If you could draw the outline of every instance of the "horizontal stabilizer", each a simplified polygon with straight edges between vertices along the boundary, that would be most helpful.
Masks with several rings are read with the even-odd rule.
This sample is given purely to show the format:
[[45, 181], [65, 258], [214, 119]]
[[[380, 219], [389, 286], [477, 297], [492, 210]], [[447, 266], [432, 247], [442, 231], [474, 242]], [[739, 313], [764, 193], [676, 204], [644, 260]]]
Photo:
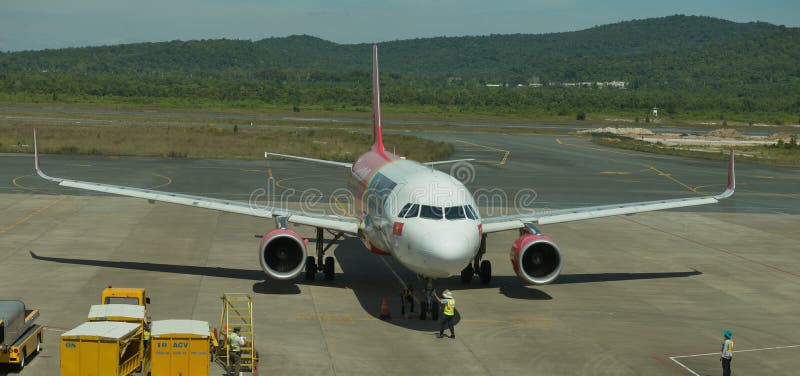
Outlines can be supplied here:
[[317, 163], [322, 164], [332, 165], [341, 167], [352, 168], [352, 163], [341, 162], [311, 158], [299, 156], [265, 152], [264, 157], [269, 159], [269, 156], [274, 156], [285, 159], [301, 161]]

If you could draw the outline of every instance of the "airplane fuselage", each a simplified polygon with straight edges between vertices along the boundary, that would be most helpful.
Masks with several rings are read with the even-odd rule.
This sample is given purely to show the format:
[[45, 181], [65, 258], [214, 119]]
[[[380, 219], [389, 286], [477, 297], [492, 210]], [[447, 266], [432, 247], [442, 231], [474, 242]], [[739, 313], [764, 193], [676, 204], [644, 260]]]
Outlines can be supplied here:
[[354, 196], [361, 223], [360, 227], [362, 240], [369, 250], [375, 253], [394, 256], [402, 265], [420, 275], [433, 278], [442, 278], [457, 274], [474, 259], [480, 244], [480, 222], [475, 203], [470, 193], [462, 183], [449, 175], [414, 161], [407, 160], [385, 151], [374, 148], [354, 162], [350, 172], [349, 186]]

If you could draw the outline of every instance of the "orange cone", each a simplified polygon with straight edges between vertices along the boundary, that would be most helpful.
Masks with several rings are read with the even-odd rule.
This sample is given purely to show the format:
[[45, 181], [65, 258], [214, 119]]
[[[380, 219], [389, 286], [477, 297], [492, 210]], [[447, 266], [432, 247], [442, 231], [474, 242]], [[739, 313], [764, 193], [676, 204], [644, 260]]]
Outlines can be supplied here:
[[383, 320], [387, 320], [391, 319], [388, 306], [387, 298], [384, 296], [382, 300], [380, 313], [379, 318], [379, 319]]

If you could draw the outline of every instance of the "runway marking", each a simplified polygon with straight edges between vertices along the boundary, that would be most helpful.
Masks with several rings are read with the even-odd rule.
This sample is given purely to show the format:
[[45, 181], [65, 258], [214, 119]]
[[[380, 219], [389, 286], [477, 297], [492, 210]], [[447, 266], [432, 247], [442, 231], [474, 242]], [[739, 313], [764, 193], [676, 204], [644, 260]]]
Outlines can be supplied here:
[[[662, 176], [682, 186], [690, 191], [694, 193], [699, 193], [697, 187], [693, 187], [686, 184], [673, 177], [672, 174], [664, 172], [660, 170], [654, 166], [641, 163], [637, 162], [633, 162], [625, 160], [620, 160], [613, 158], [601, 158], [619, 163], [623, 163], [636, 165], [640, 166], [647, 167], [648, 170], [652, 170], [658, 173], [659, 176]], [[599, 151], [624, 155], [629, 156], [633, 156], [634, 154], [592, 147], [559, 142], [559, 144], [569, 146]]]
[[[719, 355], [721, 352], [711, 352], [713, 353], [694, 354], [688, 355], [672, 356], [668, 358], [695, 376], [701, 376], [699, 374], [681, 362], [676, 359], [699, 357], [704, 356]], [[734, 353], [753, 352], [758, 351], [762, 351], [783, 349], [800, 347], [800, 345], [788, 345], [786, 346], [782, 346], [762, 348], [751, 349], [741, 350], [735, 350]]]
[[598, 173], [600, 174], [613, 175], [626, 175], [631, 174], [631, 172], [623, 171], [602, 171]]
[[489, 146], [483, 145], [478, 144], [467, 141], [457, 139], [453, 141], [459, 142], [470, 145], [479, 147], [480, 148], [496, 151], [503, 153], [503, 157], [501, 159], [498, 163], [498, 165], [504, 165], [507, 161], [510, 154], [510, 150], [501, 149]]
[[650, 166], [650, 169], [653, 170], [657, 172], [659, 176], [663, 176], [668, 179], [686, 188], [692, 192], [697, 193], [698, 193], [697, 188], [698, 187], [693, 187], [686, 184], [673, 177], [672, 178], [672, 174], [666, 173], [660, 170], [654, 166]]
[[23, 176], [19, 176], [12, 179], [12, 184], [16, 187], [21, 189], [30, 190], [38, 190], [38, 188], [30, 188], [20, 184], [16, 181], [19, 179], [27, 177], [32, 177], [32, 175], [21, 175]]
[[0, 229], [0, 234], [3, 234], [26, 222], [36, 215], [49, 208], [59, 203], [68, 197], [62, 195], [57, 199], [47, 205], [40, 208], [32, 212], [26, 216], [18, 220], [13, 224], [2, 229]]
[[146, 188], [144, 189], [155, 189], [164, 187], [169, 185], [172, 183], [172, 179], [167, 176], [156, 173], [153, 173], [153, 174], [162, 178], [166, 179], [166, 182], [152, 187]]
[[311, 178], [328, 177], [331, 175], [329, 174], [323, 174], [319, 175], [315, 175], [303, 176], [291, 177], [278, 180], [275, 181], [275, 186], [284, 189], [294, 189], [290, 187], [286, 187], [281, 184], [282, 183], [287, 181], [304, 179]]
[[90, 164], [66, 164], [66, 166], [83, 167], [92, 167], [92, 165]]
[[555, 140], [559, 145], [563, 145], [563, 142], [558, 138], [555, 139]]

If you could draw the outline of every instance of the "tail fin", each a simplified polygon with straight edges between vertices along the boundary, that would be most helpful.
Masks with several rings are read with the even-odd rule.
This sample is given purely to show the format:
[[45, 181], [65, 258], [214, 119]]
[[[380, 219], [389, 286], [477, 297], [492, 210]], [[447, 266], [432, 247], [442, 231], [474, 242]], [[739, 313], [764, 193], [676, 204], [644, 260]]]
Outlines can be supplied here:
[[373, 47], [373, 112], [373, 148], [378, 152], [384, 152], [384, 147], [382, 137], [381, 110], [380, 107], [380, 91], [378, 65], [378, 46], [376, 43]]

